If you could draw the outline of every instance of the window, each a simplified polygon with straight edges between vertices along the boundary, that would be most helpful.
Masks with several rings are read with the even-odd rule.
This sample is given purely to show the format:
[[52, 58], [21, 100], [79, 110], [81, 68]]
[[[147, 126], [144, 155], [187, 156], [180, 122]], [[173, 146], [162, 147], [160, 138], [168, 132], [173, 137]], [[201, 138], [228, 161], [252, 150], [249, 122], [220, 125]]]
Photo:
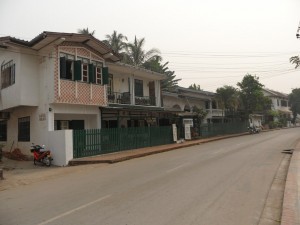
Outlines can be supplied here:
[[18, 141], [29, 142], [30, 140], [30, 117], [22, 117], [24, 118], [19, 118], [18, 121]]
[[73, 80], [74, 76], [74, 62], [75, 58], [74, 56], [63, 53], [61, 53], [60, 56], [60, 78], [66, 79]]
[[205, 109], [210, 109], [210, 102], [209, 101], [205, 101]]
[[281, 100], [281, 106], [283, 107], [287, 107], [288, 105], [287, 101], [283, 100]]
[[[82, 70], [81, 74], [82, 72], [81, 77], [81, 81], [86, 82], [88, 82], [89, 78], [88, 80], [89, 74], [89, 59], [78, 57], [77, 58], [80, 62], [81, 60], [81, 72]], [[91, 81], [93, 80], [95, 79], [91, 79]]]
[[15, 82], [15, 65], [12, 60], [7, 63], [1, 66], [1, 89], [5, 88], [14, 84]]
[[217, 102], [213, 100], [212, 103], [212, 109], [217, 109]]
[[142, 97], [143, 97], [143, 81], [141, 80], [135, 79], [135, 96]]
[[103, 64], [99, 62], [93, 61], [92, 62], [94, 72], [95, 80], [94, 84], [95, 83], [98, 84], [102, 84], [102, 70]]
[[5, 120], [1, 121], [0, 122], [0, 141], [7, 141], [7, 121]]
[[95, 67], [96, 80], [96, 84], [102, 84], [102, 68], [100, 67]]

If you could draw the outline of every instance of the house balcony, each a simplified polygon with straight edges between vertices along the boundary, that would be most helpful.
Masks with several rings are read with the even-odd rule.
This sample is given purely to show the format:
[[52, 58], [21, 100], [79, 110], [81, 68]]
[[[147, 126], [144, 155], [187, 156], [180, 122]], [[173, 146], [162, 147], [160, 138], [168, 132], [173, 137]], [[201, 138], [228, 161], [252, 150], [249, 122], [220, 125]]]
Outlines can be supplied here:
[[123, 104], [132, 105], [151, 106], [155, 106], [156, 102], [156, 97], [148, 96], [138, 97], [140, 96], [135, 96], [134, 101], [136, 102], [133, 105], [132, 96], [129, 92], [122, 92], [124, 93], [116, 92], [112, 92], [112, 93], [107, 95], [108, 98], [108, 102], [111, 104]]
[[80, 104], [87, 105], [107, 106], [107, 101], [105, 97], [106, 87], [101, 85], [81, 82], [76, 81], [64, 80], [61, 79], [60, 82], [59, 89], [56, 94], [56, 97], [55, 102], [58, 103]]
[[128, 92], [122, 92], [124, 93], [116, 92], [112, 92], [112, 93], [107, 95], [108, 99], [108, 103], [115, 104], [131, 104], [131, 94]]

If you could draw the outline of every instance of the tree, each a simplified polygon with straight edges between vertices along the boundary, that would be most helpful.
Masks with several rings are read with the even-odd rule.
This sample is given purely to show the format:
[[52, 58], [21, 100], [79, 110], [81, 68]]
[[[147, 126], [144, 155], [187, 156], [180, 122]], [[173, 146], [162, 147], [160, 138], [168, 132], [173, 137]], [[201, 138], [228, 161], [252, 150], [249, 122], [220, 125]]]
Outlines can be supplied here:
[[106, 40], [104, 40], [105, 43], [110, 45], [113, 50], [117, 53], [120, 53], [125, 50], [126, 46], [126, 41], [128, 40], [126, 36], [121, 33], [118, 34], [117, 31], [114, 30], [112, 34], [110, 35], [108, 34], [105, 36]]
[[290, 62], [293, 64], [295, 64], [295, 69], [297, 69], [300, 65], [300, 60], [299, 56], [294, 56], [290, 58]]
[[293, 114], [292, 124], [296, 122], [297, 114], [300, 114], [300, 88], [295, 88], [297, 89], [293, 89], [292, 92], [289, 96], [289, 101], [291, 105], [291, 110]]
[[126, 53], [124, 54], [123, 61], [131, 65], [137, 66], [141, 66], [147, 62], [157, 58], [161, 59], [160, 52], [158, 49], [153, 48], [148, 51], [145, 51], [143, 48], [145, 44], [145, 38], [137, 39], [135, 35], [135, 37], [134, 42], [126, 44]]
[[176, 75], [175, 76], [175, 71], [171, 71], [167, 66], [169, 62], [167, 62], [163, 64], [161, 63], [162, 59], [159, 57], [154, 57], [153, 59], [144, 63], [143, 65], [146, 69], [163, 74], [164, 74], [168, 77], [167, 78], [161, 81], [161, 89], [170, 91], [171, 90], [178, 86], [178, 81], [182, 80], [180, 79], [175, 79]]
[[226, 85], [222, 87], [217, 89], [216, 92], [216, 101], [218, 102], [218, 106], [222, 109], [225, 110], [225, 109], [233, 111], [236, 111], [240, 104], [240, 100], [238, 90], [235, 88], [231, 86]]
[[85, 28], [81, 29], [79, 29], [76, 31], [80, 34], [89, 34], [93, 36], [94, 36], [95, 32], [95, 30], [91, 32], [89, 31], [88, 26], [85, 30]]
[[264, 107], [264, 102], [266, 101], [262, 91], [263, 85], [259, 82], [259, 78], [250, 74], [246, 74], [248, 75], [245, 75], [242, 81], [243, 82], [238, 82], [237, 84], [240, 88], [240, 92], [239, 92], [242, 103], [247, 115], [248, 115], [257, 111], [263, 111]]
[[192, 84], [187, 88], [195, 90], [200, 90], [198, 91], [202, 90], [200, 87], [200, 85], [196, 85], [195, 83], [193, 84]]

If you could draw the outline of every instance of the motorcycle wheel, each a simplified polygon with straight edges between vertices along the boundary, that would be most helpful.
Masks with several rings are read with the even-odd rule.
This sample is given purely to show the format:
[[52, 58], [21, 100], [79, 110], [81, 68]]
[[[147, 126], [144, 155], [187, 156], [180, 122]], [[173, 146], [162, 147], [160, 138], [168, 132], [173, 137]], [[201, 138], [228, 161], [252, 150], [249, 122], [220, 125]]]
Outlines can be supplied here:
[[49, 167], [50, 165], [51, 167], [51, 162], [50, 158], [46, 157], [44, 160], [45, 165]]

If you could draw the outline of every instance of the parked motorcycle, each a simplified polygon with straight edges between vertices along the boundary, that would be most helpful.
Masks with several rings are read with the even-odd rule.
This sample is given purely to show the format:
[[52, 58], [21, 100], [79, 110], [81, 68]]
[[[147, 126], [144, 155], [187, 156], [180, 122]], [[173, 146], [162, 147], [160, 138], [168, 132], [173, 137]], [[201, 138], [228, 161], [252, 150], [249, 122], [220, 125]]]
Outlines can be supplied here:
[[249, 126], [248, 128], [248, 132], [251, 134], [259, 133], [260, 131], [260, 129], [255, 126]]
[[33, 142], [30, 150], [33, 154], [34, 158], [34, 164], [35, 166], [37, 161], [38, 162], [47, 165], [45, 166], [50, 166], [53, 159], [51, 156], [51, 151], [49, 150], [44, 150], [45, 148], [44, 146], [36, 145], [34, 145]]

